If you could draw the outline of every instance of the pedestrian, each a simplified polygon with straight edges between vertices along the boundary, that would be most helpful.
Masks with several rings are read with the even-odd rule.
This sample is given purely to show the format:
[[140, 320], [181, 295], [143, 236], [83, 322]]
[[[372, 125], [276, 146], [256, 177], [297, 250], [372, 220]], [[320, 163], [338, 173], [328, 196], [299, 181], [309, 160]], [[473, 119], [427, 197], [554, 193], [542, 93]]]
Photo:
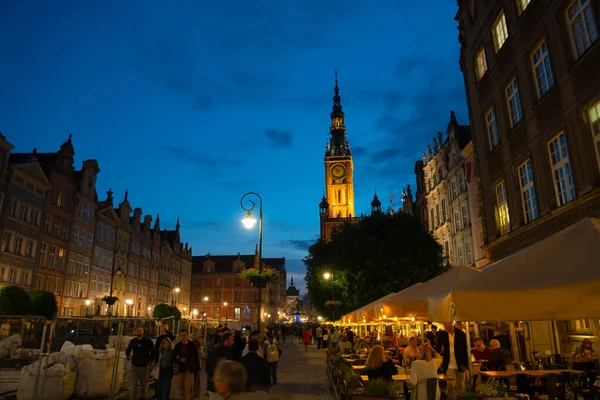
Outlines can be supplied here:
[[131, 400], [137, 400], [137, 386], [139, 381], [140, 389], [140, 395], [139, 399], [145, 399], [146, 395], [148, 379], [148, 370], [153, 366], [155, 358], [155, 348], [153, 342], [148, 338], [144, 337], [144, 332], [143, 328], [138, 326], [135, 330], [136, 336], [130, 341], [126, 351], [126, 358], [131, 361], [130, 384], [130, 396]]
[[169, 325], [166, 323], [162, 325], [162, 330], [163, 334], [157, 337], [155, 345], [156, 352], [155, 363], [159, 362], [158, 361], [159, 353], [161, 348], [161, 344], [164, 339], [167, 338], [171, 340], [171, 342], [175, 341], [175, 336], [171, 333], [169, 329]]
[[436, 351], [443, 355], [443, 361], [440, 369], [452, 379], [447, 381], [447, 392], [449, 400], [454, 400], [464, 392], [464, 384], [465, 374], [468, 370], [469, 355], [467, 347], [466, 334], [461, 330], [457, 328], [451, 323], [444, 323], [445, 330], [437, 332], [437, 346]]
[[214, 379], [213, 381], [214, 374], [217, 364], [223, 360], [233, 360], [233, 349], [232, 349], [234, 342], [233, 338], [229, 332], [227, 332], [221, 336], [221, 344], [217, 347], [214, 348], [208, 356], [206, 362], [207, 384], [207, 391], [214, 391]]
[[200, 364], [200, 360], [198, 347], [194, 342], [189, 340], [189, 334], [187, 330], [180, 330], [181, 342], [177, 343], [174, 349], [172, 356], [178, 373], [176, 377], [176, 382], [178, 383], [182, 400], [191, 400], [193, 383], [195, 375], [201, 369]]
[[173, 379], [173, 361], [172, 357], [173, 351], [173, 345], [171, 340], [168, 337], [161, 340], [161, 345], [158, 351], [158, 355], [156, 357], [159, 369], [159, 376], [156, 382], [156, 391], [155, 396], [157, 400], [169, 400], [170, 396], [172, 377]]
[[216, 390], [222, 399], [237, 400], [264, 400], [269, 399], [269, 394], [264, 392], [249, 393], [245, 392], [247, 384], [247, 376], [246, 371], [243, 365], [237, 362], [231, 361], [224, 361], [219, 364], [215, 373], [215, 380]]
[[239, 361], [246, 369], [248, 380], [246, 389], [249, 392], [264, 391], [269, 391], [271, 382], [270, 375], [270, 369], [269, 362], [258, 354], [258, 351], [260, 347], [258, 340], [252, 339], [249, 343], [249, 350], [248, 354], [241, 358]]
[[271, 335], [264, 343], [264, 347], [263, 351], [269, 364], [270, 371], [271, 377], [271, 382], [272, 386], [277, 385], [277, 371], [279, 358], [282, 353], [278, 343]]
[[323, 337], [323, 332], [321, 326], [317, 326], [315, 330], [315, 333], [317, 345], [317, 350], [320, 350], [321, 348]]
[[305, 348], [305, 351], [308, 352], [308, 344], [309, 344], [311, 340], [311, 335], [312, 337], [310, 330], [306, 329], [303, 334], [303, 340]]

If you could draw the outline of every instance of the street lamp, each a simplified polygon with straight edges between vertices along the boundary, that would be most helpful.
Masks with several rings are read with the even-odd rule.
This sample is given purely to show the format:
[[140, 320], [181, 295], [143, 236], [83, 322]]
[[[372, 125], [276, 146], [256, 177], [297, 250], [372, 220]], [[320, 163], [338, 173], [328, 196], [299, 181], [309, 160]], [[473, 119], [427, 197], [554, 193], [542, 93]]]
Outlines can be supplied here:
[[150, 317], [152, 308], [153, 307], [149, 306], [147, 307], [148, 315], [146, 316]]
[[89, 314], [89, 307], [91, 303], [91, 300], [87, 299], [85, 300], [86, 308], [86, 316], [90, 315]]
[[180, 291], [180, 289], [181, 288], [177, 287], [173, 289], [172, 300], [172, 305], [173, 307], [176, 306], [177, 301], [175, 300], [175, 295], [177, 295], [177, 299], [178, 301], [178, 295]]
[[198, 310], [196, 309], [195, 308], [192, 312], [194, 319], [195, 319], [197, 318]]
[[[251, 199], [247, 200], [250, 204], [249, 208], [243, 204], [247, 196], [254, 196], [258, 199], [259, 213], [259, 248], [258, 250], [259, 274], [262, 274], [262, 251], [263, 229], [263, 202], [261, 196], [255, 192], [248, 192], [241, 197], [240, 204], [243, 210], [247, 211], [247, 216], [241, 221], [247, 229], [252, 229], [257, 221], [251, 212], [256, 206], [256, 202]], [[261, 304], [262, 284], [258, 284], [257, 313], [257, 329], [261, 330]]]
[[[333, 273], [327, 272], [326, 271], [323, 275], [323, 276], [325, 280], [330, 280], [331, 278], [332, 288], [332, 302], [335, 301], [334, 292], [334, 277]], [[335, 321], [335, 307], [332, 303], [332, 321]]]
[[132, 312], [133, 299], [126, 299], [125, 302], [128, 307], [129, 305], [128, 315], [131, 316]]
[[226, 308], [228, 304], [227, 302], [223, 302], [224, 311], [225, 317], [225, 321], [227, 324], [228, 318], [227, 309]]

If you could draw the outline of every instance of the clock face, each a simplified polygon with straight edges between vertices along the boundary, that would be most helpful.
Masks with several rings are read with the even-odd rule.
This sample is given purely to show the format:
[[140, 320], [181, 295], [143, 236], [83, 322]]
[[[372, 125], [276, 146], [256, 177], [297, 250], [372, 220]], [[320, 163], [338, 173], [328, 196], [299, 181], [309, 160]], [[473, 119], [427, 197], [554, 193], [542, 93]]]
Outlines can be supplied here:
[[331, 168], [331, 176], [335, 179], [337, 180], [342, 179], [346, 176], [347, 171], [345, 165], [341, 164], [334, 164]]

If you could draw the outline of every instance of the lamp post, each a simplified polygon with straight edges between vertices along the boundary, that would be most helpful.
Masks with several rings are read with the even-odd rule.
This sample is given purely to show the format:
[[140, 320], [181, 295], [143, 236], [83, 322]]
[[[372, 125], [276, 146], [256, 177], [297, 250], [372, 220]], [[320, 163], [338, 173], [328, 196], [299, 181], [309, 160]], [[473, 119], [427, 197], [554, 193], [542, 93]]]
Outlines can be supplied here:
[[[335, 301], [334, 292], [334, 277], [333, 273], [327, 272], [326, 271], [323, 275], [323, 276], [325, 280], [330, 280], [331, 278], [332, 290], [332, 302]], [[335, 307], [332, 303], [332, 321], [335, 321]]]
[[128, 299], [126, 300], [125, 301], [126, 305], [130, 307], [129, 308], [127, 311], [129, 317], [131, 317], [133, 307], [133, 301], [132, 299]]
[[151, 316], [151, 312], [152, 308], [153, 307], [149, 306], [147, 308], [148, 313], [147, 317], [150, 317]]
[[225, 315], [225, 321], [227, 325], [228, 319], [227, 308], [228, 304], [227, 302], [223, 302], [224, 313]]
[[86, 316], [89, 316], [89, 307], [91, 303], [91, 300], [87, 299], [85, 300], [86, 308]]
[[[263, 229], [263, 202], [261, 196], [254, 192], [248, 192], [241, 197], [240, 204], [243, 210], [247, 211], [247, 216], [241, 221], [247, 229], [252, 229], [257, 221], [252, 215], [251, 211], [255, 208], [257, 204], [254, 200], [250, 199], [247, 200], [250, 205], [249, 207], [244, 205], [244, 200], [249, 196], [254, 196], [258, 199], [259, 213], [259, 248], [258, 252], [259, 274], [262, 274], [262, 251]], [[257, 311], [257, 329], [261, 330], [261, 305], [262, 283], [258, 286]]]
[[[111, 272], [112, 273], [110, 283], [110, 297], [113, 297], [113, 285], [115, 276], [120, 276], [123, 272], [120, 266], [119, 265], [115, 271], [114, 266], [113, 264], [113, 268]], [[107, 308], [108, 316], [110, 319], [113, 310], [114, 302], [113, 304], [109, 304]]]

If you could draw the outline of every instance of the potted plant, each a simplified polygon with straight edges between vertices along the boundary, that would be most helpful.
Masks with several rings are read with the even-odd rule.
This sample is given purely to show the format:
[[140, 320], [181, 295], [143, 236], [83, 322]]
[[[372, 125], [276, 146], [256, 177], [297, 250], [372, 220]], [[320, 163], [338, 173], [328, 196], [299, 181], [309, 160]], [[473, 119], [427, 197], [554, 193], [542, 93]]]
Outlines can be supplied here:
[[245, 269], [239, 273], [239, 277], [246, 280], [250, 280], [252, 287], [265, 287], [267, 283], [275, 281], [279, 278], [279, 272], [272, 268], [266, 267], [261, 270], [260, 272], [258, 268], [249, 268]]
[[[483, 399], [491, 400], [496, 399], [506, 400], [511, 398], [507, 396], [508, 390], [504, 383], [493, 378], [491, 378], [486, 381], [482, 382], [478, 385], [478, 389], [479, 397]], [[517, 397], [511, 397], [514, 399]]]
[[371, 379], [364, 384], [363, 388], [356, 390], [352, 397], [355, 400], [360, 400], [379, 399], [383, 398], [388, 399], [396, 399], [402, 397], [402, 393], [401, 386], [395, 382], [386, 381], [381, 378], [376, 379]]
[[480, 397], [479, 394], [478, 394], [474, 392], [466, 392], [458, 396], [458, 399], [461, 400], [479, 400]]
[[108, 316], [110, 317], [112, 313], [113, 307], [114, 304], [118, 301], [118, 297], [110, 295], [111, 296], [104, 296], [102, 300], [107, 304], [108, 308]]

